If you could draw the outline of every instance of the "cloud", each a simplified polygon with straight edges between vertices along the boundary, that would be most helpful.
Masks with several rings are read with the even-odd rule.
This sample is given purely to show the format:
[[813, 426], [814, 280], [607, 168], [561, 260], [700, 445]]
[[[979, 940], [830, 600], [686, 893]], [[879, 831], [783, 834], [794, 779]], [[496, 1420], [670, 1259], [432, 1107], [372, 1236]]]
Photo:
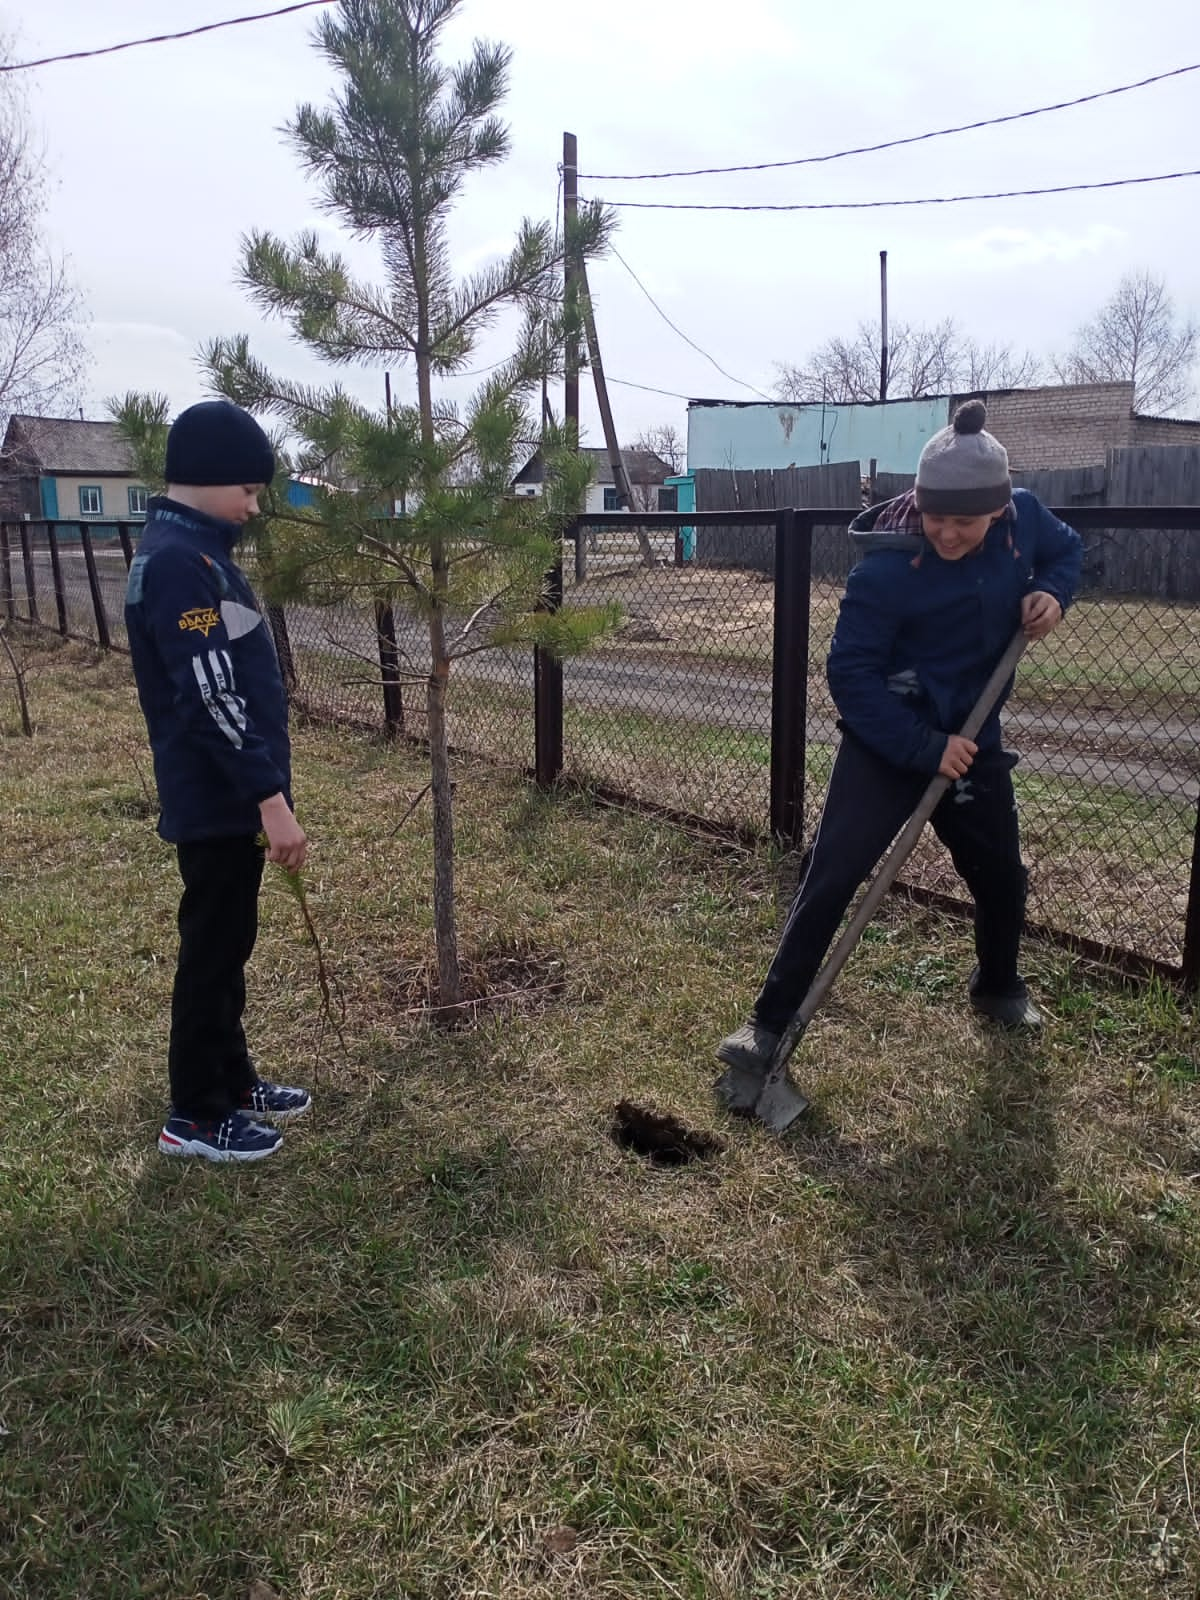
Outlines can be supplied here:
[[131, 390], [166, 391], [176, 409], [199, 396], [200, 381], [196, 370], [194, 342], [174, 327], [147, 321], [97, 319], [85, 330], [92, 354], [83, 395], [90, 415], [104, 417], [104, 399]]
[[1124, 231], [1108, 224], [1094, 223], [1082, 232], [1073, 235], [1051, 228], [1035, 232], [1027, 229], [996, 226], [951, 244], [951, 252], [963, 264], [982, 270], [1000, 270], [1052, 262], [1063, 263], [1098, 254], [1125, 237]]
[[94, 338], [110, 343], [119, 339], [189, 347], [189, 342], [181, 332], [169, 326], [148, 322], [113, 320], [95, 320], [89, 325]]

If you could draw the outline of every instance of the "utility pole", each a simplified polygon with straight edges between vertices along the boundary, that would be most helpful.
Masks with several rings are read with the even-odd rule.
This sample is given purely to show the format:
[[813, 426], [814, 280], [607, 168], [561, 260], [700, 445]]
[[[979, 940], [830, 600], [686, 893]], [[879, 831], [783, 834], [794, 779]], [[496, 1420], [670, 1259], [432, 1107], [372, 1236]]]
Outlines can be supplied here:
[[[577, 311], [580, 299], [580, 263], [571, 241], [578, 215], [578, 173], [577, 140], [574, 134], [564, 132], [562, 169], [563, 183], [564, 271], [564, 302], [568, 320]], [[580, 414], [579, 405], [579, 341], [569, 323], [565, 354], [564, 419], [568, 428], [574, 422], [577, 441]]]
[[889, 352], [888, 345], [887, 259], [887, 251], [880, 251], [881, 298], [881, 345], [880, 368], [880, 389], [879, 398], [881, 402], [887, 401]]
[[589, 360], [593, 378], [599, 412], [619, 503], [626, 509], [634, 511], [632, 488], [618, 442], [602, 360], [585, 264], [581, 264], [584, 318]]
[[[604, 436], [619, 505], [632, 512], [638, 510], [633, 500], [632, 487], [617, 436], [603, 367], [594, 314], [586, 272], [586, 264], [581, 262], [580, 269], [583, 293], [583, 306], [589, 359]], [[636, 530], [642, 563], [648, 567], [654, 565], [654, 554], [647, 530], [639, 526]]]

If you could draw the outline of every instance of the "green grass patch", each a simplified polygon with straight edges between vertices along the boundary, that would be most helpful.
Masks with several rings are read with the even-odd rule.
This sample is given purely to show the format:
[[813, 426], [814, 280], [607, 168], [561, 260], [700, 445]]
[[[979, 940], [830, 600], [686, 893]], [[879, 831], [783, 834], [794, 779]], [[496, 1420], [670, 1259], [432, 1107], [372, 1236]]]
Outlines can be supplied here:
[[654, 821], [532, 791], [516, 777], [465, 762], [457, 770], [462, 950], [480, 964], [504, 951], [561, 964], [562, 985], [449, 1033], [433, 1030], [412, 997], [412, 973], [430, 964], [430, 849], [425, 809], [392, 832], [426, 778], [418, 755], [312, 725], [297, 731], [296, 793], [313, 838], [309, 896], [347, 1011], [345, 1056], [322, 1031], [316, 978], [293, 900], [268, 874], [247, 1022], [264, 1071], [313, 1086], [317, 1105], [274, 1160], [241, 1172], [157, 1156], [178, 879], [139, 802], [142, 732], [125, 662], [47, 651], [32, 682], [39, 736], [0, 745], [0, 1080], [6, 1116], [0, 1167], [0, 1591], [14, 1600], [244, 1600], [257, 1579], [287, 1600], [615, 1597], [1034, 1600], [1193, 1599], [1199, 1558], [1192, 1447], [1200, 1430], [1198, 1114], [1193, 1016], [1172, 990], [1095, 981], [1060, 952], [1030, 948], [1030, 978], [1052, 1021], [1043, 1040], [1018, 1042], [977, 1027], [962, 1005], [971, 944], [963, 926], [896, 904], [872, 927], [796, 1061], [817, 1111], [787, 1142], [721, 1120], [727, 1150], [707, 1164], [659, 1170], [609, 1141], [611, 1107], [626, 1095], [712, 1129], [712, 1045], [745, 1011], [771, 951], [782, 904], [773, 856], [717, 849]]
[[1018, 766], [1013, 777], [1025, 835], [1036, 840], [1039, 854], [1062, 858], [1084, 849], [1099, 856], [1113, 855], [1127, 865], [1174, 866], [1181, 884], [1185, 884], [1196, 820], [1195, 807], [1165, 795], [1144, 795], [1110, 785], [1068, 782], [1061, 779], [1030, 773]]

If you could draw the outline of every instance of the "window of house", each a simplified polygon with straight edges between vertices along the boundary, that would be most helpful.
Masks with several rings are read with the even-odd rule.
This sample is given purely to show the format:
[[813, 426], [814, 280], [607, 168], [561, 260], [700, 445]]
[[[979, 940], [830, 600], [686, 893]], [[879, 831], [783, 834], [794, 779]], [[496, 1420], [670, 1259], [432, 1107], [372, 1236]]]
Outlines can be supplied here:
[[614, 512], [620, 510], [619, 495], [615, 486], [604, 486], [603, 511], [608, 512]]
[[147, 512], [148, 491], [144, 486], [128, 487], [128, 507], [130, 516], [145, 516]]
[[678, 486], [659, 486], [657, 490], [657, 511], [665, 513], [675, 513], [678, 509]]
[[97, 516], [102, 515], [102, 489], [98, 486], [81, 486], [78, 491], [80, 516]]

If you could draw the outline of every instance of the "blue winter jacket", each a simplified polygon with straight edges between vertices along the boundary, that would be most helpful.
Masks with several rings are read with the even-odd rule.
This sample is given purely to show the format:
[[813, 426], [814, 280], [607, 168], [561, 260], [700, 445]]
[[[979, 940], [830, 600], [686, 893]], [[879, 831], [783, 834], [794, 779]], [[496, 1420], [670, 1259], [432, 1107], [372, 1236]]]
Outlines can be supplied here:
[[[850, 528], [862, 555], [848, 578], [827, 664], [828, 681], [842, 726], [892, 765], [933, 774], [938, 770], [948, 735], [959, 731], [994, 667], [1018, 627], [1022, 596], [1035, 590], [1049, 592], [1066, 611], [1080, 576], [1083, 549], [1078, 534], [1051, 514], [1029, 491], [1016, 489], [1009, 514], [991, 527], [981, 547], [957, 561], [945, 561], [920, 534], [872, 531], [883, 507], [865, 512]], [[1011, 688], [1011, 681], [975, 741], [981, 750], [1000, 746], [1000, 709]]]
[[153, 498], [129, 576], [125, 614], [134, 673], [151, 743], [160, 805], [159, 833], [172, 843], [256, 834], [262, 829], [258, 802], [282, 791], [291, 803], [287, 704], [273, 640], [245, 576], [231, 557], [240, 528], [163, 498]]

